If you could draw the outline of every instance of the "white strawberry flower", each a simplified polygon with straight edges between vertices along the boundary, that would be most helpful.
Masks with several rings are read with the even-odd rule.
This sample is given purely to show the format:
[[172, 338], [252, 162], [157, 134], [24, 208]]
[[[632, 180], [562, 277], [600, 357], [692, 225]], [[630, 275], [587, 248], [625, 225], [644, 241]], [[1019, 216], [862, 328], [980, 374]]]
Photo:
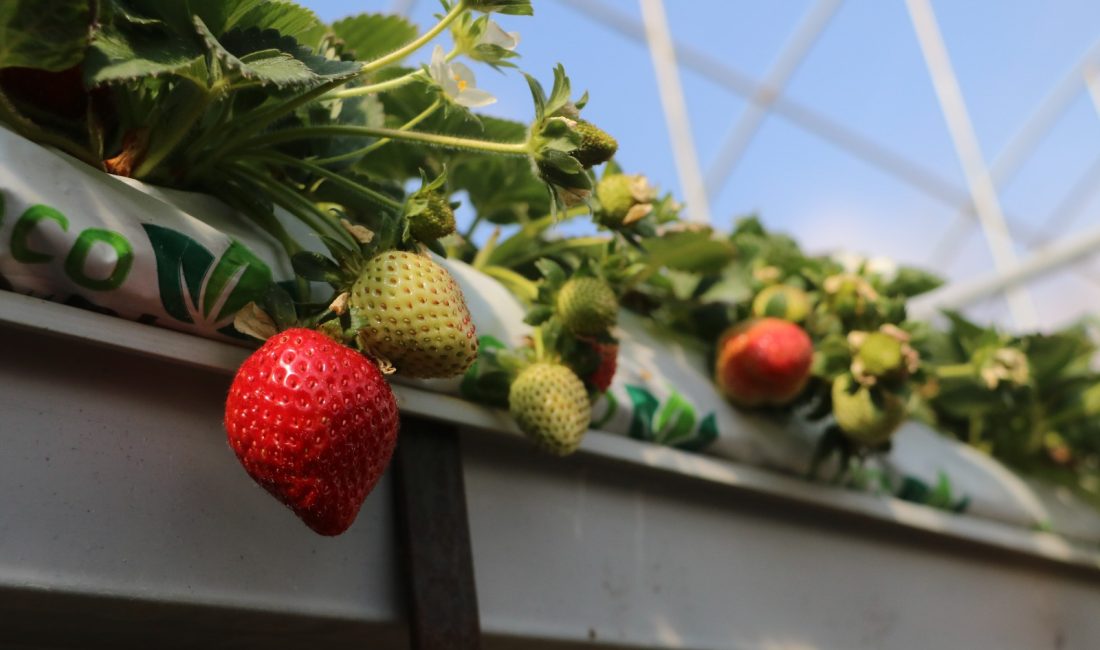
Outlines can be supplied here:
[[485, 28], [478, 38], [477, 45], [487, 45], [496, 46], [511, 51], [515, 50], [520, 41], [520, 36], [518, 32], [505, 32], [496, 22], [489, 20]]
[[887, 282], [891, 281], [897, 276], [898, 266], [894, 260], [888, 257], [882, 256], [869, 258], [866, 263], [866, 269], [868, 272], [878, 276]]
[[896, 277], [898, 270], [897, 263], [890, 258], [882, 256], [869, 258], [849, 251], [843, 251], [832, 256], [834, 261], [840, 264], [844, 269], [846, 273], [855, 274], [862, 272], [879, 277], [883, 280], [889, 282]]
[[497, 101], [495, 97], [486, 91], [476, 88], [476, 82], [473, 72], [464, 64], [457, 62], [449, 63], [442, 47], [437, 45], [433, 51], [429, 69], [431, 77], [443, 90], [445, 96], [454, 103], [467, 108], [476, 108], [492, 104]]

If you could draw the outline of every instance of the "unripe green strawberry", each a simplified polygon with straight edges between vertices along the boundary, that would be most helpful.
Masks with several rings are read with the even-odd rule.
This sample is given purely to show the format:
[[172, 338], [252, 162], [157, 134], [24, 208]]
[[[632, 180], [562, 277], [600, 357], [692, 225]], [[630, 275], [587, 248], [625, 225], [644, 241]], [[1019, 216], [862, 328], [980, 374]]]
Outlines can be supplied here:
[[455, 232], [456, 226], [455, 215], [447, 197], [440, 193], [434, 191], [426, 197], [424, 206], [418, 211], [408, 216], [410, 234], [417, 240], [423, 242], [430, 242]]
[[581, 277], [568, 280], [559, 291], [556, 302], [556, 310], [565, 327], [574, 334], [581, 336], [597, 336], [609, 330], [616, 323], [619, 305], [615, 295], [611, 288], [603, 281], [593, 277]]
[[444, 378], [462, 374], [476, 359], [479, 341], [460, 287], [446, 270], [427, 256], [401, 251], [385, 251], [366, 261], [351, 289], [348, 305], [354, 315], [365, 323], [356, 335], [363, 352], [388, 360], [402, 375], [424, 378]]
[[544, 449], [560, 456], [568, 455], [578, 448], [588, 428], [591, 418], [591, 407], [584, 384], [572, 370], [560, 364], [541, 362], [527, 367], [516, 377], [509, 390], [509, 411], [522, 431]]
[[653, 210], [652, 202], [656, 197], [655, 192], [643, 175], [611, 174], [603, 177], [596, 186], [596, 196], [601, 206], [596, 215], [596, 220], [602, 225], [612, 228], [616, 228], [629, 225], [643, 218]]
[[797, 323], [803, 321], [810, 311], [810, 302], [806, 292], [796, 287], [788, 285], [773, 285], [767, 287], [758, 293], [752, 304], [752, 313], [756, 318], [773, 317]]
[[846, 436], [856, 442], [870, 446], [877, 446], [886, 442], [905, 419], [906, 409], [904, 400], [894, 392], [876, 387], [861, 386], [851, 375], [846, 374], [835, 378], [832, 387], [832, 397], [834, 418]]
[[797, 325], [777, 318], [763, 318], [740, 324], [727, 331], [720, 340], [715, 368], [715, 380], [722, 393], [733, 403], [745, 407], [785, 405], [795, 399], [805, 386], [810, 376], [813, 354], [813, 345], [808, 335]]
[[570, 154], [575, 158], [586, 168], [605, 162], [611, 159], [617, 151], [618, 143], [612, 136], [593, 124], [584, 120], [577, 120], [572, 130], [581, 136], [581, 144]]

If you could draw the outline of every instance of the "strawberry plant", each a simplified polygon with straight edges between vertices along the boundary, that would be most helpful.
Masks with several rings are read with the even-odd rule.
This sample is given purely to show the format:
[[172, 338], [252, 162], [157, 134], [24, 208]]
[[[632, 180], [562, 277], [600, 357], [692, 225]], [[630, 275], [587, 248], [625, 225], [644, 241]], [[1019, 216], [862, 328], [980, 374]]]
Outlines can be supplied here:
[[[812, 473], [834, 458], [838, 481], [867, 484], [866, 457], [889, 450], [893, 435], [905, 418], [915, 416], [1017, 467], [1094, 496], [1100, 493], [1100, 395], [1090, 328], [1014, 337], [949, 314], [946, 330], [908, 319], [905, 302], [941, 283], [929, 273], [856, 258], [807, 255], [793, 238], [766, 230], [757, 218], [742, 218], [729, 232], [680, 219], [680, 205], [636, 170], [624, 171], [613, 158], [620, 147], [614, 136], [582, 116], [589, 95], [576, 96], [564, 68], [556, 66], [548, 85], [523, 72], [534, 108], [524, 123], [478, 114], [494, 98], [476, 85], [475, 66], [510, 72], [519, 64], [518, 35], [503, 31], [494, 14], [532, 15], [529, 0], [444, 0], [436, 22], [422, 31], [401, 17], [362, 13], [325, 26], [311, 11], [289, 1], [11, 0], [0, 12], [0, 120], [6, 128], [105, 172], [217, 197], [279, 243], [296, 274], [293, 286], [273, 285], [272, 271], [235, 241], [219, 259], [179, 233], [148, 224], [144, 229], [166, 259], [157, 263], [158, 285], [181, 299], [169, 315], [182, 322], [234, 323], [238, 331], [267, 342], [241, 367], [227, 402], [225, 423], [231, 445], [250, 476], [321, 534], [337, 534], [349, 526], [392, 452], [398, 420], [386, 373], [422, 378], [461, 376], [464, 396], [510, 411], [520, 428], [540, 447], [560, 456], [576, 451], [591, 422], [593, 403], [613, 398], [624, 309], [686, 339], [707, 356], [706, 372], [733, 406], [820, 430]], [[479, 337], [461, 288], [434, 256], [451, 257], [500, 282], [523, 303], [533, 334], [524, 342]], [[674, 390], [664, 403], [640, 387], [626, 387], [636, 410], [630, 436], [693, 450], [719, 436], [713, 413], [696, 416], [686, 396]], [[902, 490], [923, 502], [959, 508], [948, 482]], [[232, 276], [249, 285], [249, 298], [217, 299]], [[454, 196], [466, 196], [472, 216], [460, 228]], [[285, 217], [298, 221], [309, 235], [294, 235]], [[118, 248], [123, 275], [134, 261]], [[109, 281], [81, 277], [94, 290]]]

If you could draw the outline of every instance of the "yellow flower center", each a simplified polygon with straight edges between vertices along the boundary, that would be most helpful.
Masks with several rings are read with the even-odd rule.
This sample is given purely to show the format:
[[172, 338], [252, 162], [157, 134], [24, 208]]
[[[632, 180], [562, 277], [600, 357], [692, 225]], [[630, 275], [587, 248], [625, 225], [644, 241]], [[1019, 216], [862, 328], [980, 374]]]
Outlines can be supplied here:
[[460, 92], [465, 90], [468, 85], [467, 81], [462, 78], [456, 73], [452, 71], [452, 77], [456, 83]]

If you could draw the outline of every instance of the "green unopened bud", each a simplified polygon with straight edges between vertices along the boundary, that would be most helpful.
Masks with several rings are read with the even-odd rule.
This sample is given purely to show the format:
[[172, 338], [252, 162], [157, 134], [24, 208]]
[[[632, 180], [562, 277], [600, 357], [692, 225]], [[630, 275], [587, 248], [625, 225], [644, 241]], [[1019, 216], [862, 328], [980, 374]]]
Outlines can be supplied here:
[[834, 312], [843, 317], [860, 316], [866, 312], [869, 304], [875, 303], [879, 298], [878, 294], [866, 280], [859, 276], [852, 274], [838, 274], [826, 278], [823, 285], [826, 295], [827, 302]]
[[1007, 383], [1017, 386], [1022, 386], [1030, 382], [1030, 366], [1029, 361], [1025, 353], [1017, 348], [1007, 347], [982, 350], [975, 354], [975, 364], [983, 381], [990, 390], [994, 390], [1003, 383]]
[[796, 287], [788, 285], [772, 285], [759, 292], [752, 303], [752, 314], [757, 317], [773, 317], [797, 323], [803, 321], [807, 316], [810, 310], [810, 299], [804, 291]]
[[581, 143], [571, 154], [583, 167], [588, 168], [605, 162], [611, 159], [617, 151], [618, 143], [612, 136], [593, 124], [584, 120], [577, 120], [573, 129], [581, 138]]
[[866, 385], [874, 385], [878, 380], [891, 381], [900, 381], [917, 371], [920, 362], [919, 354], [909, 343], [909, 334], [895, 325], [884, 325], [878, 331], [868, 332], [857, 331], [849, 333], [848, 340], [854, 355], [851, 370], [857, 381]]
[[409, 211], [408, 217], [410, 234], [417, 240], [423, 242], [430, 242], [455, 232], [456, 224], [454, 212], [446, 196], [442, 194], [433, 192], [421, 197], [417, 206]]
[[902, 342], [881, 332], [871, 332], [864, 340], [855, 357], [863, 364], [864, 371], [872, 375], [880, 377], [897, 374], [904, 371], [905, 365], [902, 348]]
[[611, 174], [602, 178], [596, 188], [596, 194], [601, 206], [595, 217], [600, 224], [610, 228], [616, 228], [633, 224], [648, 215], [653, 209], [652, 201], [656, 198], [656, 193], [650, 185], [645, 177], [641, 175]]

